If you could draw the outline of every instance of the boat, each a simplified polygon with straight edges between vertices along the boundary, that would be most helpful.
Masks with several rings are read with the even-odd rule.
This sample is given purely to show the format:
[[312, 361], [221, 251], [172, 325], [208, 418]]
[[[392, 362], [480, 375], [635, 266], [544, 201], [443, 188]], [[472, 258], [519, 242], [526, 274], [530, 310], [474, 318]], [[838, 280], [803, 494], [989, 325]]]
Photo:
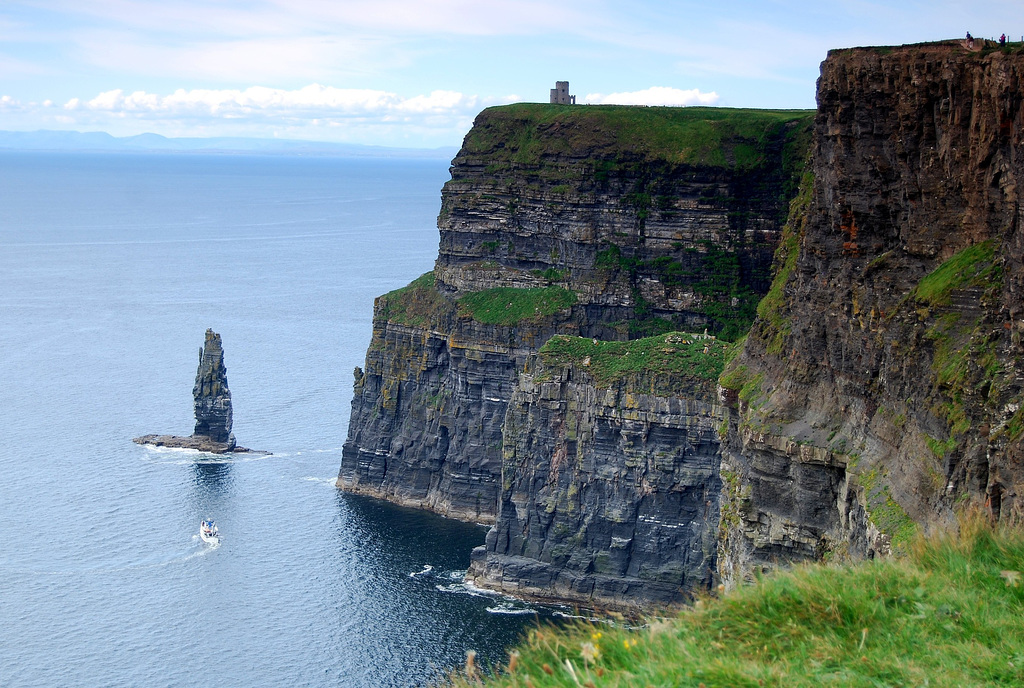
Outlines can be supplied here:
[[201, 523], [200, 532], [200, 536], [203, 541], [210, 544], [219, 544], [219, 530], [215, 523], [212, 519], [204, 519]]

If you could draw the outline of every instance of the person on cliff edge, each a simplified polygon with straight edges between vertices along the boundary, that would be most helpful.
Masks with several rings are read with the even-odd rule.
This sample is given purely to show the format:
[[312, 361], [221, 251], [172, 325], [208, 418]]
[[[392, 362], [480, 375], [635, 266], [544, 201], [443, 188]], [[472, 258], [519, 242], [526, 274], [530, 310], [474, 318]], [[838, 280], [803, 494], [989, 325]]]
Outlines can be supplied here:
[[974, 40], [969, 30], [966, 34], [966, 39], [967, 47], [969, 48], [973, 48], [974, 46]]

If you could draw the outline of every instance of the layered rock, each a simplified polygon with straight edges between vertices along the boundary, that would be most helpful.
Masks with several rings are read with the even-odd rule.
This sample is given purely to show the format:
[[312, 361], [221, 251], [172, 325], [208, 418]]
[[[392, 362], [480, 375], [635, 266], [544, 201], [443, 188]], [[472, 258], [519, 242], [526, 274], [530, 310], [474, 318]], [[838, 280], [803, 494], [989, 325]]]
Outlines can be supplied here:
[[208, 329], [205, 334], [204, 346], [200, 351], [200, 357], [193, 392], [196, 423], [193, 436], [208, 437], [211, 441], [235, 446], [235, 438], [231, 431], [233, 422], [231, 396], [227, 381], [226, 369], [220, 335]]
[[[718, 427], [723, 417], [714, 389], [726, 345], [702, 336], [673, 334], [624, 345], [595, 341], [579, 356], [558, 355], [575, 344], [566, 338], [552, 339], [520, 379], [505, 417], [503, 477], [499, 515], [483, 546], [474, 551], [469, 577], [479, 585], [534, 599], [570, 601], [592, 607], [629, 607], [642, 602], [667, 606], [687, 602], [695, 589], [708, 588], [714, 576], [720, 487]], [[664, 357], [685, 358], [690, 355], [713, 362], [701, 377], [694, 365], [672, 370], [659, 355], [621, 376], [609, 371], [650, 355], [651, 347]]]
[[734, 368], [723, 377], [723, 393], [733, 410], [722, 462], [726, 488], [723, 503], [722, 576], [734, 580], [770, 562], [849, 552], [868, 556], [889, 551], [919, 529], [954, 524], [957, 505], [974, 501], [1002, 519], [1022, 517], [1022, 352], [1022, 214], [1017, 182], [1024, 173], [1022, 95], [1024, 55], [1007, 50], [968, 52], [957, 43], [832, 51], [822, 66], [811, 168], [813, 174], [779, 257], [777, 278]]
[[452, 166], [452, 178], [442, 193], [439, 258], [433, 273], [376, 301], [373, 337], [364, 370], [357, 369], [353, 409], [338, 482], [340, 487], [476, 521], [492, 521], [497, 514], [502, 458], [502, 422], [525, 361], [556, 332], [617, 341], [682, 327], [732, 336], [748, 328], [758, 296], [768, 288], [770, 262], [807, 142], [808, 114], [701, 109], [517, 105], [483, 111]]
[[205, 334], [205, 342], [199, 353], [199, 362], [193, 392], [196, 423], [193, 435], [185, 437], [169, 435], [148, 435], [136, 438], [132, 441], [140, 444], [193, 449], [212, 453], [249, 452], [247, 448], [237, 446], [232, 430], [233, 417], [230, 392], [227, 382], [226, 369], [220, 335], [208, 329]]
[[[376, 299], [373, 337], [366, 357], [366, 371], [355, 369], [355, 392], [348, 436], [337, 483], [343, 489], [433, 511], [459, 519], [477, 522], [492, 521], [496, 513], [501, 462], [501, 431], [507, 404], [515, 385], [516, 375], [538, 340], [544, 340], [562, 326], [571, 328], [569, 310], [516, 327], [483, 324], [466, 315], [459, 317], [455, 303], [434, 291], [431, 278], [425, 286], [416, 285]], [[397, 313], [396, 304], [415, 302], [412, 308]]]

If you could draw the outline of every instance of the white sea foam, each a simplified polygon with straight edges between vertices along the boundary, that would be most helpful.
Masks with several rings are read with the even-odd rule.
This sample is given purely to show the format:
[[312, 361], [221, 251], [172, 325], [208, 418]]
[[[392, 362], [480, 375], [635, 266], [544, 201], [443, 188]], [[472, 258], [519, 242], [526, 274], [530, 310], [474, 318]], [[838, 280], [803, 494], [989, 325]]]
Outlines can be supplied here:
[[427, 575], [433, 570], [433, 566], [426, 564], [421, 571], [408, 573], [409, 577], [414, 578]]
[[300, 479], [307, 482], [312, 482], [326, 486], [336, 487], [337, 477], [331, 477], [327, 478], [314, 476], [305, 476]]
[[487, 607], [486, 611], [493, 614], [518, 615], [537, 614], [537, 610], [527, 606], [518, 606], [516, 602], [504, 601], [493, 607]]

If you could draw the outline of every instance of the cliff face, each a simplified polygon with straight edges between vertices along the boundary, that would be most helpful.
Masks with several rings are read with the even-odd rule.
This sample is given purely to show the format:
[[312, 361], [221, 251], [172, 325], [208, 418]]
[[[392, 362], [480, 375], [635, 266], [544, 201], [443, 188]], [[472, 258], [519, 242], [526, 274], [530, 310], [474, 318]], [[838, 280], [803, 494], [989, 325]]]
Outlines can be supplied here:
[[[683, 603], [694, 589], [709, 587], [714, 574], [720, 486], [718, 426], [724, 413], [716, 404], [715, 382], [728, 346], [709, 337], [674, 334], [635, 342], [617, 343], [562, 337], [550, 340], [520, 379], [505, 418], [501, 500], [497, 525], [488, 533], [486, 545], [474, 551], [469, 577], [481, 585], [525, 597], [624, 607], [643, 601], [666, 605]], [[666, 366], [666, 359], [698, 359], [709, 364], [703, 371], [696, 365]], [[628, 366], [629, 373], [608, 373]]]
[[956, 506], [970, 500], [987, 506], [997, 518], [1021, 518], [1022, 463], [1022, 235], [1017, 180], [1022, 174], [1022, 54], [1005, 51], [967, 52], [954, 43], [893, 48], [833, 51], [822, 65], [811, 167], [813, 174], [778, 255], [776, 279], [739, 358], [722, 379], [724, 400], [733, 408], [723, 454], [721, 573], [727, 580], [768, 562], [849, 552], [865, 555], [888, 551], [918, 529], [953, 522]]
[[535, 287], [558, 283], [572, 289], [587, 308], [591, 335], [612, 339], [684, 328], [738, 336], [748, 328], [757, 301], [769, 286], [772, 257], [809, 141], [808, 113], [677, 108], [573, 107], [519, 105], [487, 110], [477, 119], [452, 167], [452, 179], [444, 188], [439, 222], [440, 246], [435, 272], [439, 289], [449, 293], [475, 292], [496, 287]]
[[501, 428], [518, 373], [537, 341], [548, 338], [571, 315], [567, 309], [516, 327], [483, 324], [466, 315], [459, 316], [456, 303], [434, 291], [430, 273], [405, 289], [381, 297], [376, 301], [373, 337], [366, 357], [366, 371], [356, 368], [352, 414], [338, 484], [343, 489], [427, 509], [456, 518], [479, 522], [492, 520], [496, 513], [501, 462]]
[[357, 370], [352, 414], [338, 486], [470, 520], [487, 521], [497, 517], [502, 466], [502, 425], [525, 363], [555, 333], [617, 341], [682, 328], [734, 337], [749, 326], [757, 300], [769, 285], [769, 266], [808, 140], [809, 114], [669, 108], [574, 107], [523, 105], [484, 110], [452, 166], [452, 178], [442, 193], [440, 254], [434, 272], [376, 301], [373, 338], [364, 370]]

